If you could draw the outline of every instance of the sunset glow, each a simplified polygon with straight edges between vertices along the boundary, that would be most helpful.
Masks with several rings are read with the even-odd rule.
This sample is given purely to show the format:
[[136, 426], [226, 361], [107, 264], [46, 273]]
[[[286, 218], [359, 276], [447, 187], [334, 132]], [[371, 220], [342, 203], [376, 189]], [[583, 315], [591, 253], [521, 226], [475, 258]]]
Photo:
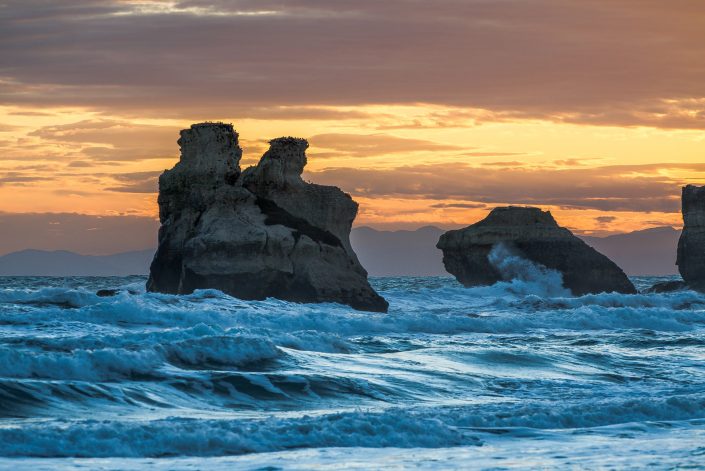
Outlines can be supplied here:
[[[205, 119], [232, 122], [240, 135], [244, 167], [257, 162], [270, 138], [291, 134], [310, 140], [307, 180], [340, 186], [361, 204], [356, 224], [388, 229], [434, 225], [453, 228], [473, 222], [499, 204], [537, 205], [552, 211], [561, 223], [580, 233], [609, 234], [662, 225], [680, 226], [679, 199], [682, 184], [705, 182], [705, 88], [702, 62], [704, 19], [687, 8], [671, 9], [658, 2], [611, 2], [536, 2], [531, 9], [518, 4], [510, 12], [503, 2], [443, 2], [431, 9], [411, 1], [413, 8], [392, 9], [389, 2], [339, 2], [333, 10], [326, 3], [299, 1], [283, 6], [276, 2], [78, 2], [81, 6], [41, 9], [0, 7], [4, 51], [0, 72], [0, 210], [4, 213], [77, 213], [89, 215], [157, 217], [156, 178], [178, 160], [178, 130]], [[472, 48], [474, 39], [484, 38], [483, 49]], [[597, 20], [601, 28], [592, 28], [585, 19]], [[377, 37], [377, 28], [396, 33]], [[550, 35], [545, 34], [546, 21], [554, 27]], [[41, 31], [42, 42], [30, 42]]]
[[261, 470], [705, 469], [705, 60], [705, 0], [0, 0], [0, 470], [148, 469]]

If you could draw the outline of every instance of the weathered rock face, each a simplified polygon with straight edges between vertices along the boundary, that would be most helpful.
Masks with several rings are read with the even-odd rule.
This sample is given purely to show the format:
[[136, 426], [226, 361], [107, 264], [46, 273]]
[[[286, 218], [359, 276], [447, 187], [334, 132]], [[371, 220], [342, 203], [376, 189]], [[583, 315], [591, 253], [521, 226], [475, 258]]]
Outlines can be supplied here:
[[701, 187], [689, 185], [682, 189], [682, 210], [684, 225], [678, 244], [676, 263], [682, 278], [690, 288], [705, 292], [705, 186]]
[[334, 187], [306, 183], [300, 177], [306, 163], [305, 151], [308, 146], [306, 140], [286, 137], [273, 140], [258, 165], [241, 172], [239, 165], [242, 152], [238, 144], [238, 135], [230, 124], [202, 123], [180, 132], [181, 160], [174, 168], [163, 173], [159, 181], [160, 228], [158, 249], [151, 266], [147, 290], [176, 294], [189, 293], [196, 289], [213, 288], [243, 299], [262, 299], [270, 297], [299, 302], [340, 302], [361, 310], [386, 312], [388, 303], [373, 290], [367, 280], [367, 274], [350, 246], [349, 235], [358, 206], [349, 195]]
[[511, 252], [562, 274], [564, 286], [575, 295], [604, 292], [636, 293], [635, 288], [621, 269], [609, 259], [572, 234], [569, 230], [559, 226], [549, 212], [530, 207], [496, 207], [484, 220], [462, 229], [449, 231], [442, 235], [437, 245], [443, 252], [443, 261], [447, 271], [453, 274], [464, 286], [488, 285], [503, 280], [503, 275], [488, 257], [493, 247], [500, 243], [506, 246]]

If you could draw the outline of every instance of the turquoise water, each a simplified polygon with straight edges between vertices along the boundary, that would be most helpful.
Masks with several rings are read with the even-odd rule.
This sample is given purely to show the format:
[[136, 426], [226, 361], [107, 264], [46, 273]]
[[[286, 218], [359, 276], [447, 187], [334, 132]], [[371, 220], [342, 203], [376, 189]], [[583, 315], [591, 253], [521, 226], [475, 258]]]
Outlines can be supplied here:
[[[128, 469], [146, 467], [161, 469], [365, 469], [663, 468], [682, 467], [705, 468], [705, 296], [689, 291], [666, 294], [568, 296], [553, 276], [540, 275], [484, 288], [464, 289], [451, 278], [378, 278], [371, 281], [390, 304], [389, 314], [359, 312], [336, 304], [302, 305], [273, 300], [249, 303], [209, 290], [181, 297], [144, 293], [144, 278], [0, 278], [0, 469]], [[99, 298], [96, 289], [122, 287], [117, 297]], [[640, 278], [634, 280], [641, 289], [662, 278]]]

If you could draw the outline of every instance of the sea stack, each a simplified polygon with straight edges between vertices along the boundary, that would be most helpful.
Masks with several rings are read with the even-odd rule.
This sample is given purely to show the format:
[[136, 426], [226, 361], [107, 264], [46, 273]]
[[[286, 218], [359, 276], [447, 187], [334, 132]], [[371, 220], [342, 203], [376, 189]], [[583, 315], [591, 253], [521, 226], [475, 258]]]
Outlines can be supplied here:
[[497, 244], [503, 244], [511, 253], [561, 273], [564, 287], [576, 295], [605, 292], [636, 293], [636, 289], [622, 270], [611, 260], [588, 245], [565, 228], [559, 226], [550, 213], [534, 207], [510, 207], [494, 208], [486, 218], [463, 229], [448, 231], [440, 237], [437, 247], [443, 251], [443, 261], [447, 271], [452, 274], [465, 286], [489, 285], [506, 279], [489, 258], [490, 253]]
[[699, 291], [705, 291], [705, 186], [701, 187], [687, 184], [682, 190], [682, 212], [684, 226], [678, 243], [676, 263], [682, 278], [689, 288]]
[[151, 291], [178, 294], [190, 293], [197, 289], [217, 289], [240, 299], [259, 300], [269, 297], [298, 302], [339, 302], [360, 310], [386, 312], [389, 304], [373, 290], [349, 242], [349, 234], [359, 205], [338, 188], [304, 182], [301, 177], [306, 161], [307, 140], [289, 137], [274, 139], [257, 165], [241, 171], [239, 163], [242, 155], [237, 133], [229, 123], [200, 123], [180, 132], [181, 159], [173, 169], [165, 171], [159, 179], [159, 202], [160, 216], [159, 245], [151, 266], [147, 289]]

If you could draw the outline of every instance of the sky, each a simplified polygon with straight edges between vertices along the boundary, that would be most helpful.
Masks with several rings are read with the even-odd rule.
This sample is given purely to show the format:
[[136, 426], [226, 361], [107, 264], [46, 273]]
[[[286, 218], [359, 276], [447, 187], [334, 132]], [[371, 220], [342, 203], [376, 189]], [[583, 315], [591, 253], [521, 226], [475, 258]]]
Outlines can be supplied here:
[[98, 254], [156, 246], [158, 175], [178, 161], [177, 131], [204, 120], [234, 123], [244, 151], [243, 167], [257, 163], [271, 138], [289, 134], [310, 140], [306, 180], [339, 186], [361, 204], [355, 224], [390, 230], [434, 225], [445, 228], [462, 227], [483, 218], [492, 207], [511, 204], [539, 206], [552, 211], [558, 222], [579, 234], [604, 235], [665, 225], [680, 226], [680, 187], [686, 183], [705, 184], [705, 2], [696, 0], [393, 0], [69, 1], [0, 1], [0, 254], [25, 248], [65, 249]]

